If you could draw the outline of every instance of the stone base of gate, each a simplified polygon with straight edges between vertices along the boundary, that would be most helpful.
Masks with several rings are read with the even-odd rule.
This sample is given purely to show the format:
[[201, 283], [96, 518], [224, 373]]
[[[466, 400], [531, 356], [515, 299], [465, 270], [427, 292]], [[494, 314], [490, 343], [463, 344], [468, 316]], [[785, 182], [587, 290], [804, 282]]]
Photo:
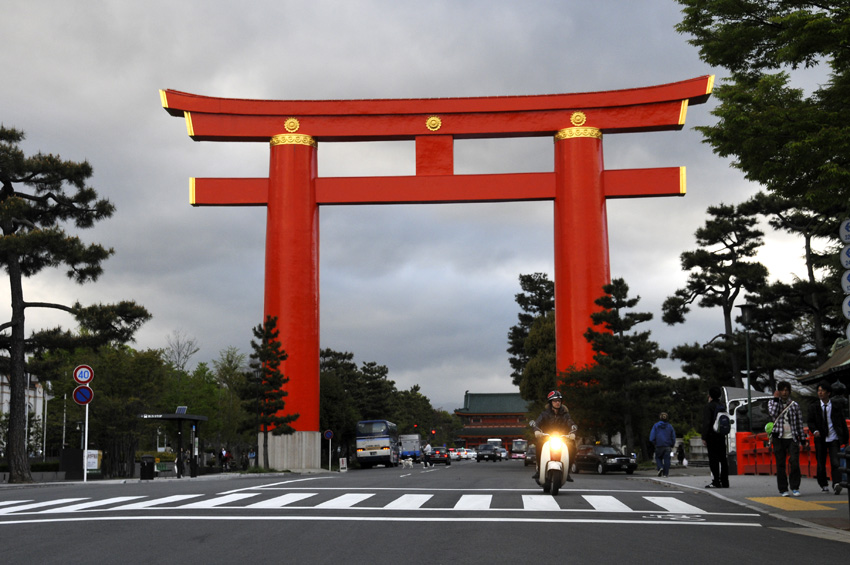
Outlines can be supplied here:
[[[316, 471], [321, 469], [321, 432], [298, 432], [288, 435], [275, 436], [269, 433], [268, 443], [269, 447], [269, 464], [271, 468], [281, 471], [285, 470], [294, 472], [309, 471]], [[258, 439], [260, 463], [264, 463], [263, 444], [263, 435], [259, 434]]]

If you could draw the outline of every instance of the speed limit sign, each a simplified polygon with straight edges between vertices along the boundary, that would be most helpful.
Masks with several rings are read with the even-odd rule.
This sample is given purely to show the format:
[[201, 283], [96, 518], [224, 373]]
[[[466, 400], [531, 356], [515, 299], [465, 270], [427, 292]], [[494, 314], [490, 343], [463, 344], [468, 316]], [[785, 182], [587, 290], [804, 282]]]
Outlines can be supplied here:
[[73, 373], [73, 377], [76, 382], [81, 385], [86, 385], [90, 383], [93, 378], [93, 370], [90, 366], [86, 365], [80, 365], [74, 369]]

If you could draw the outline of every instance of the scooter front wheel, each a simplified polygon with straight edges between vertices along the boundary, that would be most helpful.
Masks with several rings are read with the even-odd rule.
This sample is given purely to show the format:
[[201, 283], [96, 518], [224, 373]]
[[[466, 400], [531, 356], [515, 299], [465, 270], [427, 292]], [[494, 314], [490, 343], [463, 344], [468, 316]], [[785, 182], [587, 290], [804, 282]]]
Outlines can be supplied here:
[[546, 480], [551, 484], [551, 493], [554, 497], [558, 494], [560, 487], [562, 483], [562, 471], [556, 470], [550, 473], [551, 478]]

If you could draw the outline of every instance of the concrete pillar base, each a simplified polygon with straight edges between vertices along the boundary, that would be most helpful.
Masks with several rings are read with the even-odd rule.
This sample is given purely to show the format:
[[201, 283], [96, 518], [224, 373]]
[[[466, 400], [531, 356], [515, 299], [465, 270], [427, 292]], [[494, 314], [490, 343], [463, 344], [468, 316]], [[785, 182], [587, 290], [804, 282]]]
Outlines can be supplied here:
[[[271, 468], [282, 471], [286, 470], [294, 472], [307, 471], [315, 471], [321, 468], [321, 432], [315, 432], [295, 432], [289, 435], [275, 436], [269, 433], [268, 443], [269, 449], [269, 464]], [[260, 464], [264, 463], [263, 442], [263, 437], [261, 433], [258, 437]]]

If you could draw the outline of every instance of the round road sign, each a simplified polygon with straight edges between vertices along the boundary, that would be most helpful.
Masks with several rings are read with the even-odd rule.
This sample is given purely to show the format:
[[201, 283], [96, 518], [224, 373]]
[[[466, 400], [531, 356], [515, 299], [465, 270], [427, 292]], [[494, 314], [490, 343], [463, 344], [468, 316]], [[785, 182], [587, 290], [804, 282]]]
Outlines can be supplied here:
[[93, 398], [93, 391], [90, 387], [83, 385], [79, 385], [73, 392], [73, 398], [76, 403], [80, 405], [85, 405], [91, 402]]
[[331, 440], [333, 436], [333, 434], [332, 430], [328, 429], [323, 432], [323, 435], [326, 440]]
[[93, 378], [93, 370], [90, 366], [86, 365], [80, 365], [74, 369], [73, 373], [73, 377], [76, 382], [81, 385], [87, 385]]

